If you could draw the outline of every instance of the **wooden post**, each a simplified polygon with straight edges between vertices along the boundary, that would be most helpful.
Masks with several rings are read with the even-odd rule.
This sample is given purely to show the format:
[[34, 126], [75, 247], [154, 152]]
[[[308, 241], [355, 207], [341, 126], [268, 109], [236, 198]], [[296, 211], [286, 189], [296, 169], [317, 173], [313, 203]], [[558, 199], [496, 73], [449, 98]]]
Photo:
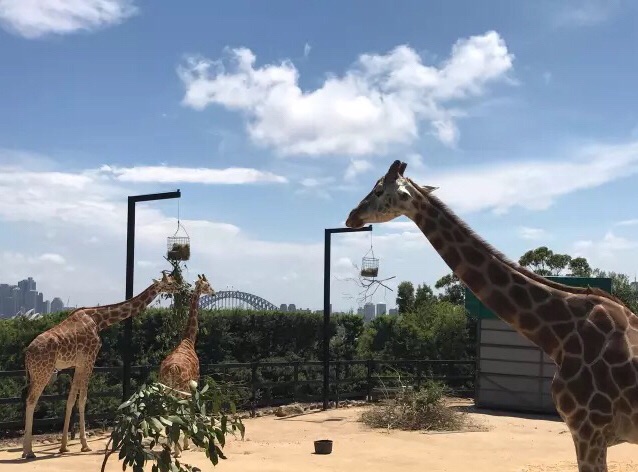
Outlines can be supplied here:
[[251, 362], [251, 388], [252, 392], [251, 411], [251, 417], [255, 417], [256, 409], [256, 394], [257, 388], [256, 390], [257, 378], [257, 362]]
[[294, 367], [293, 380], [293, 401], [296, 401], [298, 396], [298, 382], [299, 366], [299, 362], [295, 360], [293, 367]]
[[374, 367], [374, 362], [371, 358], [367, 362], [367, 401], [371, 401], [372, 399], [372, 374]]
[[336, 392], [335, 393], [336, 399], [335, 404], [335, 408], [338, 408], [340, 399], [339, 396], [339, 386], [340, 372], [340, 368], [341, 366], [340, 361], [336, 361], [335, 366], [335, 388]]

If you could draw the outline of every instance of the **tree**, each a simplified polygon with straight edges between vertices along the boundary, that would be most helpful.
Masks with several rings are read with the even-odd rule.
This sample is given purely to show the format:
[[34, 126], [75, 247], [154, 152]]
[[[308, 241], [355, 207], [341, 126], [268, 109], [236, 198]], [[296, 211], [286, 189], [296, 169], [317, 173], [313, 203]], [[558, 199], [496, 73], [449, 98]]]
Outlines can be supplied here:
[[[123, 460], [122, 471], [130, 466], [134, 472], [144, 471], [145, 462], [152, 462], [152, 472], [192, 472], [194, 468], [190, 464], [183, 463], [171, 454], [171, 444], [180, 450], [179, 437], [187, 437], [195, 446], [203, 449], [207, 457], [214, 466], [218, 464], [219, 459], [227, 459], [223, 453], [226, 436], [240, 433], [243, 440], [245, 433], [245, 429], [240, 417], [236, 413], [233, 391], [227, 392], [214, 382], [206, 383], [202, 389], [198, 389], [197, 382], [191, 380], [189, 392], [178, 393], [160, 383], [145, 385], [118, 408], [119, 413], [116, 424], [105, 449], [101, 472], [104, 472], [109, 457], [119, 450], [119, 459]], [[230, 411], [224, 409], [226, 403]]]
[[590, 265], [587, 260], [583, 257], [578, 257], [572, 259], [569, 264], [569, 268], [572, 276], [579, 277], [592, 277], [592, 269]]
[[432, 302], [436, 300], [433, 290], [428, 285], [424, 283], [423, 285], [419, 284], [416, 290], [414, 306], [417, 309], [424, 305]]
[[564, 275], [578, 277], [591, 277], [592, 270], [586, 258], [582, 257], [573, 258], [567, 254], [560, 254], [554, 252], [546, 246], [542, 246], [535, 249], [527, 251], [519, 260], [519, 264], [530, 269], [541, 276], [557, 276]]
[[465, 297], [465, 291], [464, 286], [460, 279], [453, 272], [440, 278], [435, 284], [435, 288], [443, 291], [439, 296], [439, 300], [449, 302], [456, 305], [464, 305]]
[[398, 285], [397, 290], [397, 295], [396, 302], [399, 313], [405, 313], [410, 311], [414, 308], [415, 300], [415, 291], [412, 282], [408, 281], [403, 281]]
[[612, 294], [621, 300], [630, 310], [636, 314], [638, 314], [638, 292], [631, 284], [630, 278], [625, 274], [613, 272], [606, 272], [599, 269], [595, 269], [592, 271], [594, 277], [609, 277], [612, 281]]

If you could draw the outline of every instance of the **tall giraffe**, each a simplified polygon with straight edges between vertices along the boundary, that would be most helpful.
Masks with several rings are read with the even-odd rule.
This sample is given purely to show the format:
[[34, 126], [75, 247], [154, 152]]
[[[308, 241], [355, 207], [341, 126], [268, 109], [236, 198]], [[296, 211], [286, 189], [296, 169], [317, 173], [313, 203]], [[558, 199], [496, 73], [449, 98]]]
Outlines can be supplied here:
[[[198, 331], [198, 316], [199, 300], [202, 295], [215, 295], [214, 290], [203, 273], [195, 283], [190, 299], [188, 320], [181, 341], [162, 362], [160, 366], [159, 377], [160, 382], [180, 392], [190, 392], [189, 381], [199, 381], [199, 360], [195, 348]], [[188, 438], [184, 437], [184, 450], [189, 449]], [[180, 450], [176, 444], [174, 453], [176, 457], [180, 457]]]
[[552, 395], [557, 411], [570, 430], [575, 447], [579, 472], [607, 472], [607, 448], [625, 442], [638, 445], [638, 317], [619, 300], [606, 292], [591, 288], [580, 289], [549, 281], [517, 265], [479, 236], [432, 193], [437, 188], [419, 185], [403, 175], [407, 164], [393, 161], [386, 175], [379, 179], [372, 190], [350, 213], [346, 222], [347, 227], [357, 228], [369, 223], [383, 223], [404, 215], [415, 223], [450, 268], [469, 289], [492, 311], [554, 360], [557, 368], [552, 384]]
[[173, 276], [164, 272], [161, 280], [153, 280], [151, 285], [135, 297], [120, 303], [95, 307], [84, 307], [73, 310], [68, 317], [57, 325], [37, 336], [25, 350], [25, 367], [27, 378], [27, 390], [24, 439], [22, 458], [35, 458], [32, 448], [32, 436], [33, 414], [39, 398], [55, 371], [74, 367], [74, 374], [67, 401], [60, 453], [68, 452], [67, 445], [68, 430], [72, 409], [79, 395], [78, 404], [81, 448], [82, 452], [90, 451], [86, 438], [84, 417], [88, 386], [96, 358], [101, 346], [100, 331], [113, 324], [140, 313], [154, 300], [159, 293], [174, 293], [180, 286]]

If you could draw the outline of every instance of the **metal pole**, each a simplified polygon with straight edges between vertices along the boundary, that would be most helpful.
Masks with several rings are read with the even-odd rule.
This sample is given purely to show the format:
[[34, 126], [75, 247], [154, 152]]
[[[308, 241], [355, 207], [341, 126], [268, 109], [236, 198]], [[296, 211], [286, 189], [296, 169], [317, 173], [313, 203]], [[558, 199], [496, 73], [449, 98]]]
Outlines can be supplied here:
[[331, 269], [330, 265], [331, 245], [331, 231], [325, 228], [324, 255], [324, 287], [323, 340], [323, 410], [328, 410], [329, 394], [329, 367], [330, 315], [330, 277]]
[[[134, 198], [129, 196], [128, 201], [127, 232], [126, 272], [126, 280], [125, 299], [127, 300], [133, 297], [134, 265], [135, 216], [135, 202]], [[124, 331], [123, 336], [124, 340], [122, 348], [123, 368], [122, 374], [123, 378], [123, 395], [122, 402], [126, 401], [130, 395], [131, 348], [132, 330], [132, 320], [129, 316], [124, 323]]]
[[344, 233], [353, 232], [372, 231], [372, 225], [356, 229], [348, 228], [329, 228], [325, 229], [324, 251], [324, 304], [323, 311], [324, 315], [323, 338], [323, 410], [327, 410], [329, 401], [329, 370], [330, 366], [329, 355], [330, 329], [330, 277], [331, 269], [330, 265], [331, 247], [331, 235], [334, 233]]
[[[135, 206], [137, 202], [181, 198], [181, 193], [179, 189], [177, 191], [153, 194], [149, 194], [133, 196], [128, 197], [127, 232], [126, 275], [125, 300], [133, 299], [134, 271], [135, 228]], [[122, 349], [123, 369], [122, 373], [123, 383], [123, 391], [122, 402], [126, 401], [130, 396], [131, 392], [131, 359], [132, 355], [131, 351], [132, 337], [132, 320], [129, 316], [124, 322], [124, 327]]]

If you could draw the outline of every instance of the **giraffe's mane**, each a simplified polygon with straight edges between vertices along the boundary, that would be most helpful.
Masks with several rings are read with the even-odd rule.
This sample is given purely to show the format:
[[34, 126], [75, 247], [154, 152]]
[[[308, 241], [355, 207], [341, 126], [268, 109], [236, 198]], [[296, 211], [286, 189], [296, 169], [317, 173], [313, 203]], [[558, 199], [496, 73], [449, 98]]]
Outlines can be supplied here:
[[577, 287], [564, 284], [548, 279], [528, 269], [513, 261], [478, 234], [463, 220], [457, 215], [441, 200], [431, 193], [427, 192], [423, 189], [410, 178], [406, 178], [417, 190], [420, 194], [430, 201], [435, 207], [444, 212], [457, 225], [470, 236], [475, 239], [481, 244], [501, 262], [525, 276], [537, 282], [552, 288], [563, 291], [568, 293], [592, 295], [596, 295], [613, 301], [625, 308], [629, 309], [622, 300], [602, 289], [595, 287]]
[[138, 297], [146, 292], [152, 288], [156, 284], [151, 284], [146, 288], [136, 295], [130, 299], [110, 304], [95, 306], [85, 306], [76, 308], [69, 313], [69, 316], [76, 312], [81, 310], [92, 309], [99, 309], [101, 310], [107, 308], [115, 308], [123, 305]]

